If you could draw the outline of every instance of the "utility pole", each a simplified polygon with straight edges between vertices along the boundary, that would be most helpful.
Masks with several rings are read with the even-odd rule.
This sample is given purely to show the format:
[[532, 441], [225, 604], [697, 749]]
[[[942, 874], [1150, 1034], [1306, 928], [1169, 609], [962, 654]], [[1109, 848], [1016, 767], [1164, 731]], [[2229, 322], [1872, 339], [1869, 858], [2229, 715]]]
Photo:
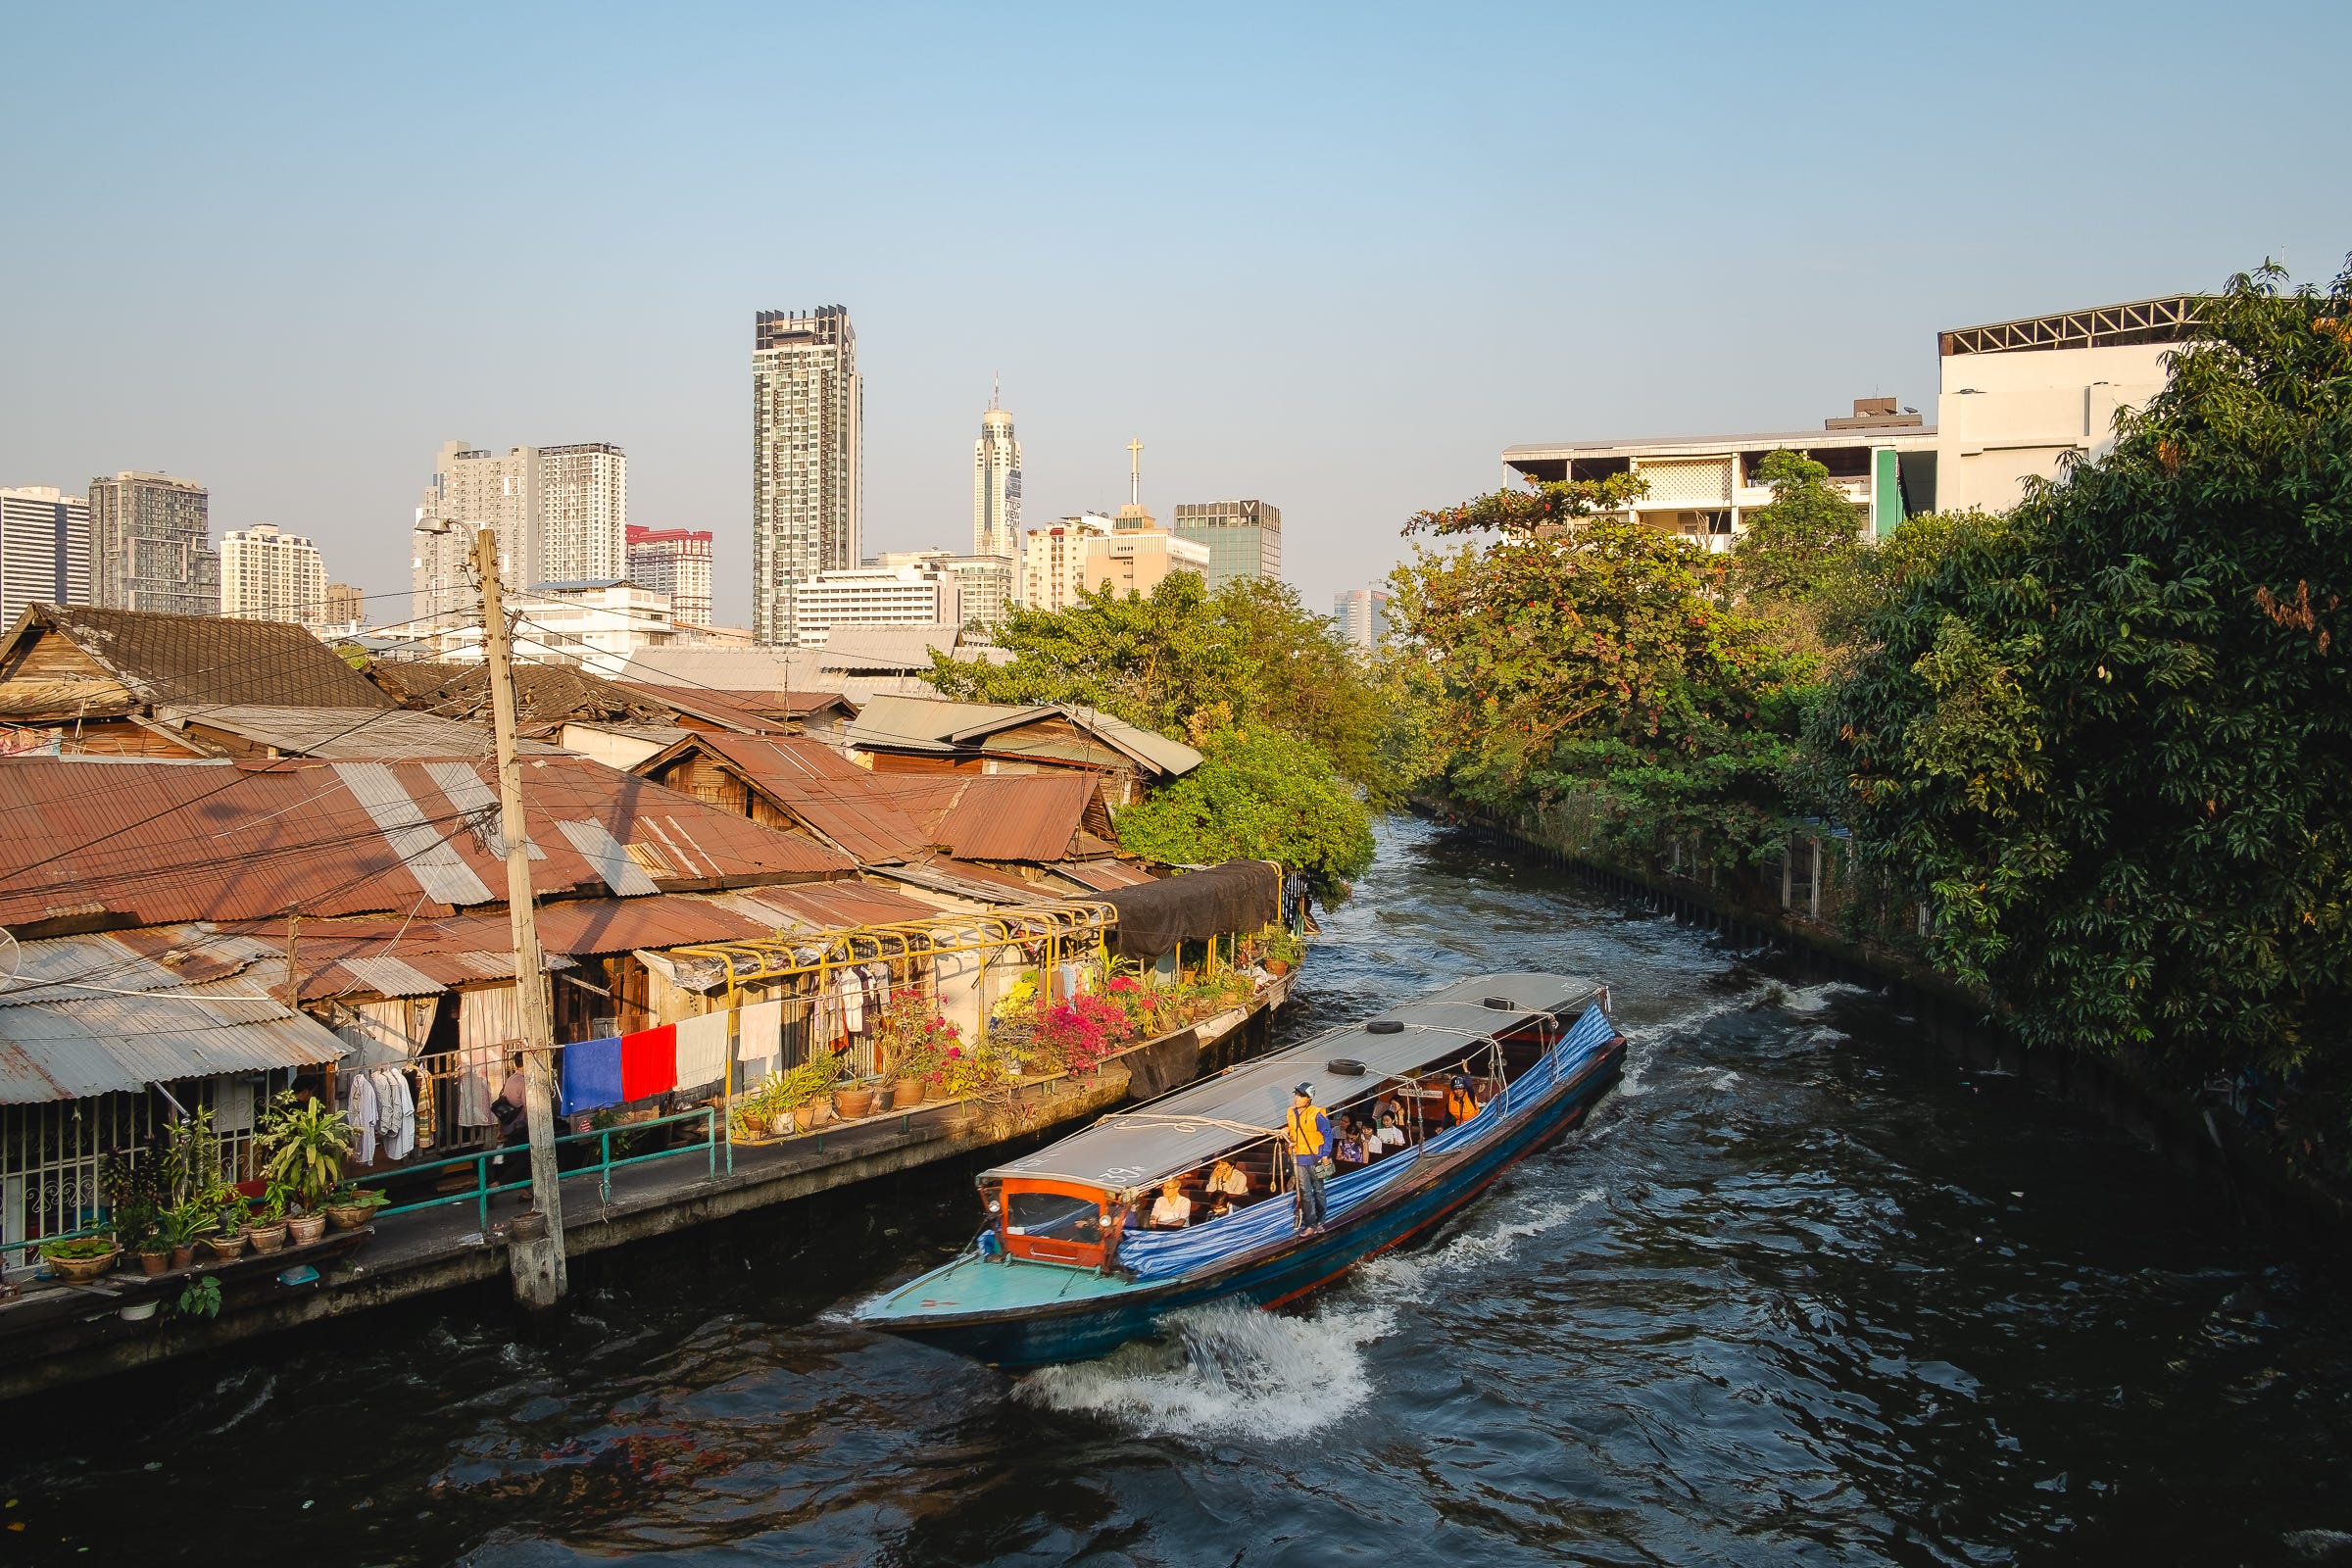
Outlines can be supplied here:
[[566, 1292], [566, 1272], [554, 1123], [556, 1093], [549, 982], [537, 935], [529, 869], [527, 829], [517, 755], [516, 706], [495, 531], [479, 530], [472, 555], [481, 583], [487, 666], [491, 693], [515, 982], [523, 1034], [525, 1094], [533, 1208], [509, 1225], [510, 1271], [514, 1298], [528, 1309], [552, 1308]]

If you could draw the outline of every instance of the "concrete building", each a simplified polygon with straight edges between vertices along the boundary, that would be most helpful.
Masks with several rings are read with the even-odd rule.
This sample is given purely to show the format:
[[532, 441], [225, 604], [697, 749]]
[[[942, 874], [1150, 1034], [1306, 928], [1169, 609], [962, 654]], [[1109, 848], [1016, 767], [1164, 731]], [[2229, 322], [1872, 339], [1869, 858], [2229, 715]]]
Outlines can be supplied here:
[[2029, 478], [2055, 479], [2069, 452], [2095, 458], [2109, 449], [2117, 412], [2144, 404], [2169, 379], [2163, 357], [2190, 335], [2201, 303], [2196, 297], [2175, 296], [1957, 329], [1938, 333], [1939, 384], [1935, 501], [1939, 510], [2006, 510], [2020, 502]]
[[1177, 505], [1172, 531], [1179, 536], [1206, 546], [1209, 552], [1207, 586], [1212, 592], [1232, 581], [1248, 578], [1280, 579], [1282, 568], [1280, 509], [1256, 499]]
[[959, 626], [962, 620], [959, 581], [945, 568], [920, 560], [818, 573], [801, 585], [797, 644], [804, 647], [826, 647], [831, 630], [847, 624]]
[[674, 625], [710, 627], [712, 619], [712, 534], [708, 530], [668, 529], [657, 530], [631, 525], [626, 528], [627, 578], [638, 585], [668, 596]]
[[1375, 649], [1387, 636], [1391, 596], [1385, 589], [1367, 587], [1343, 592], [1335, 596], [1334, 617], [1344, 639], [1353, 646], [1365, 649]]
[[961, 625], [978, 630], [981, 641], [1002, 622], [1006, 610], [1015, 598], [1017, 557], [990, 555], [958, 556], [944, 550], [905, 552], [882, 552], [874, 564], [884, 567], [916, 565], [943, 573], [953, 581], [960, 608]]
[[1022, 557], [1020, 602], [1027, 609], [1050, 612], [1063, 610], [1076, 601], [1084, 580], [1084, 566], [1088, 540], [1114, 532], [1113, 518], [1097, 514], [1084, 514], [1063, 518], [1054, 525], [1027, 530]]
[[1206, 578], [1211, 555], [1207, 546], [1159, 530], [1119, 531], [1086, 540], [1081, 569], [1082, 586], [1090, 592], [1107, 586], [1122, 598], [1130, 594], [1149, 596], [1170, 575], [1187, 572]]
[[862, 387], [857, 368], [854, 332], [847, 308], [831, 305], [805, 315], [760, 311], [755, 321], [754, 383], [753, 633], [763, 644], [795, 644], [799, 638], [799, 588], [820, 572], [851, 569], [861, 562]]
[[[412, 615], [418, 618], [468, 612], [478, 600], [468, 566], [474, 536], [486, 525], [499, 537], [502, 578], [511, 585], [550, 580], [611, 580], [626, 573], [626, 458], [619, 446], [599, 442], [543, 447], [516, 446], [502, 454], [454, 441], [444, 444], [415, 517], [412, 563]], [[443, 521], [461, 524], [453, 530], [435, 529]]]
[[1011, 416], [993, 399], [983, 417], [981, 434], [974, 447], [974, 507], [972, 555], [1010, 559], [1016, 552], [1021, 534], [1020, 521], [1022, 474], [1020, 447], [1015, 437]]
[[91, 600], [91, 552], [89, 505], [85, 497], [65, 494], [56, 487], [30, 486], [0, 489], [0, 630], [13, 625], [27, 605], [36, 602], [86, 606]]
[[320, 619], [327, 624], [339, 626], [364, 624], [368, 617], [364, 594], [358, 586], [330, 581], [325, 587]]
[[[541, 584], [509, 600], [519, 612], [514, 642], [515, 657], [524, 662], [571, 665], [605, 676], [617, 675], [637, 651], [670, 644], [674, 633], [667, 597], [622, 579]], [[482, 657], [476, 640], [472, 659]]]
[[318, 551], [307, 537], [283, 532], [270, 524], [226, 532], [220, 544], [220, 614], [228, 617], [311, 624], [326, 621], [326, 578]]
[[92, 478], [89, 487], [91, 603], [98, 606], [198, 615], [218, 615], [220, 599], [220, 560], [209, 539], [209, 492], [197, 482], [165, 474], [124, 470], [110, 478]]

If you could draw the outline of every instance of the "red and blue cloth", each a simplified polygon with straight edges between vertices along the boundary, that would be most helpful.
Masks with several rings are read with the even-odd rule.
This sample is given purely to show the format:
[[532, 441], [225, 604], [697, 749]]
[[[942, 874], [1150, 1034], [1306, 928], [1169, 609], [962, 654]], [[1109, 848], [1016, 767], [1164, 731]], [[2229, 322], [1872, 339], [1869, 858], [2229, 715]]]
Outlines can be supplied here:
[[677, 1087], [676, 1030], [674, 1025], [621, 1036], [566, 1044], [562, 1053], [562, 1109], [566, 1114], [609, 1107], [664, 1094]]

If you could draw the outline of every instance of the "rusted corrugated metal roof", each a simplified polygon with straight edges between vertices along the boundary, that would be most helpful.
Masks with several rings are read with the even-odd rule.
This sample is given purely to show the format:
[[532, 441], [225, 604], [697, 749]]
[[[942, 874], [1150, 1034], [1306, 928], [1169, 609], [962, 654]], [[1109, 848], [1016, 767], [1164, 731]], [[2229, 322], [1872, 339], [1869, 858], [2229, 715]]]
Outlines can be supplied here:
[[900, 860], [924, 854], [931, 842], [886, 793], [875, 790], [874, 776], [821, 744], [798, 737], [763, 737], [711, 733], [699, 735], [638, 764], [637, 770], [651, 776], [698, 750], [715, 759], [774, 807], [864, 864]]
[[[294, 908], [309, 916], [415, 909], [503, 898], [506, 868], [490, 850], [496, 822], [483, 820], [478, 802], [453, 801], [422, 763], [189, 762], [31, 756], [0, 758], [0, 792], [12, 805], [0, 817], [0, 925], [21, 925], [72, 911], [128, 914], [144, 924], [185, 919], [253, 920]], [[533, 889], [543, 897], [608, 885], [597, 864], [571, 846], [562, 824], [596, 822], [655, 883], [736, 882], [844, 873], [854, 868], [847, 856], [584, 759], [530, 759], [521, 769], [531, 840], [546, 856], [531, 862]], [[465, 765], [487, 786], [495, 769], [484, 761]], [[354, 794], [357, 775], [383, 820]], [[396, 788], [415, 815], [399, 812], [386, 790]]]
[[1068, 857], [1096, 786], [1092, 777], [1084, 773], [1055, 772], [1035, 774], [980, 775], [965, 779], [959, 798], [942, 820], [937, 835], [959, 859], [1048, 862]]
[[[491, 756], [495, 745], [489, 724], [467, 722], [402, 709], [293, 708], [254, 706], [210, 706], [168, 709], [164, 716], [172, 722], [192, 724], [229, 734], [285, 756], [334, 759], [474, 758]], [[564, 748], [525, 738], [517, 743], [523, 756], [566, 755]]]
[[1104, 892], [1156, 880], [1148, 872], [1130, 863], [1114, 859], [1102, 858], [1057, 862], [1048, 869], [1091, 890]]
[[890, 924], [930, 917], [937, 909], [900, 894], [868, 883], [839, 882], [765, 888], [717, 898], [712, 901], [762, 922], [765, 929], [837, 930], [868, 925]]
[[626, 680], [614, 683], [685, 715], [746, 734], [789, 734], [799, 727], [782, 712], [780, 696], [769, 696], [763, 703], [778, 708], [778, 712], [762, 711], [762, 702], [747, 703], [733, 693]]

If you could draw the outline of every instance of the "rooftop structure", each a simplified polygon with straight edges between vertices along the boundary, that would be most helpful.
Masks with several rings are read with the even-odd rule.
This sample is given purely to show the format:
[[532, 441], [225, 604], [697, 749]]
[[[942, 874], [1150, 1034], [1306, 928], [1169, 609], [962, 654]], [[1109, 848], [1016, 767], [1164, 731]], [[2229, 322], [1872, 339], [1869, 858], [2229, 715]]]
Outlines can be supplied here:
[[1081, 767], [1103, 774], [1111, 806], [1131, 804], [1150, 786], [1190, 771], [1201, 758], [1194, 749], [1093, 710], [1070, 705], [1021, 706], [966, 703], [907, 697], [876, 697], [843, 735], [852, 759], [879, 773], [1000, 773]]

